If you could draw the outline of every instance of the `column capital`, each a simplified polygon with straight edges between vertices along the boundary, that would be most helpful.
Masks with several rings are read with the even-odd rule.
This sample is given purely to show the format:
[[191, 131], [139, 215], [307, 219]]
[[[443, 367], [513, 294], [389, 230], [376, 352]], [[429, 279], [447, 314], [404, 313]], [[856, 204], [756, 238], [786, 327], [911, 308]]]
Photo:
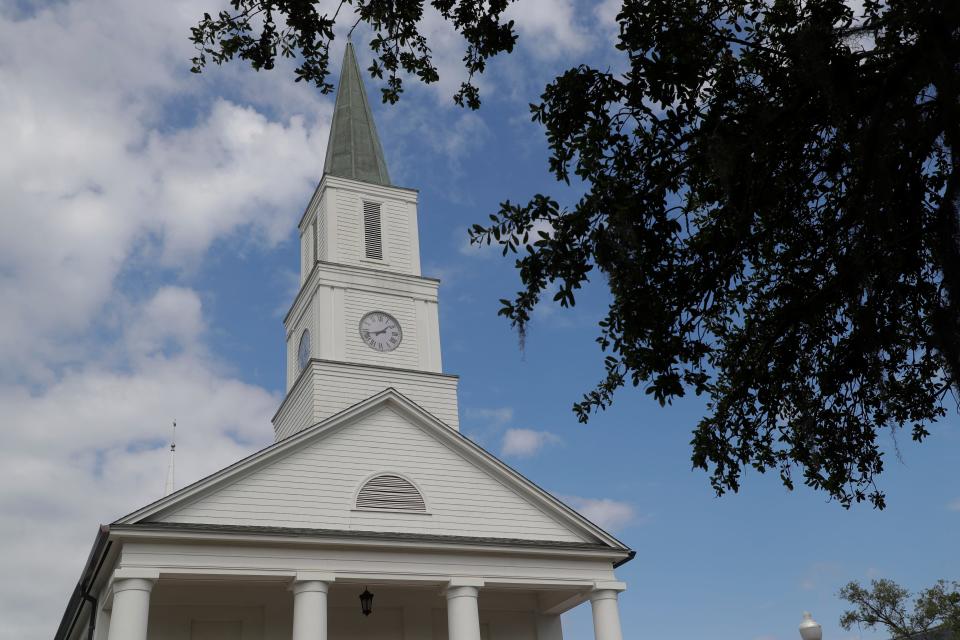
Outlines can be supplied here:
[[465, 597], [474, 599], [478, 598], [479, 592], [479, 588], [474, 586], [452, 586], [447, 588], [445, 593], [448, 601], [452, 599]]
[[612, 589], [596, 589], [589, 593], [590, 602], [596, 602], [602, 600], [618, 600], [619, 591]]
[[336, 576], [333, 572], [315, 571], [296, 571], [294, 578], [295, 581], [312, 581], [335, 582]]
[[446, 591], [448, 626], [448, 640], [481, 640], [479, 623], [478, 598], [480, 587], [484, 585], [481, 579], [451, 579]]
[[116, 569], [113, 573], [113, 579], [116, 580], [130, 578], [137, 578], [153, 580], [159, 579], [160, 575], [160, 571], [156, 568], [134, 567], [124, 567]]
[[624, 592], [627, 588], [627, 583], [620, 581], [594, 581], [594, 590], [611, 590], [619, 592]]
[[112, 584], [111, 588], [114, 595], [126, 591], [134, 590], [139, 591], [143, 591], [150, 593], [155, 583], [155, 579], [134, 577], [128, 577], [115, 579]]
[[[330, 582], [333, 574], [326, 575], [318, 572], [298, 572], [297, 577], [291, 584], [290, 588], [293, 593], [293, 615], [292, 636], [293, 640], [327, 640], [327, 597]], [[330, 581], [319, 579], [320, 577], [330, 577]]]
[[485, 582], [484, 579], [476, 577], [452, 577], [448, 582], [448, 587], [459, 587], [466, 586], [479, 588], [485, 586]]
[[605, 589], [595, 589], [590, 596], [594, 627], [594, 640], [623, 640], [622, 632], [620, 624], [618, 605], [617, 599], [619, 590], [612, 588]]
[[291, 583], [290, 590], [296, 595], [301, 593], [310, 592], [328, 593], [329, 589], [329, 582], [318, 580], [296, 580]]
[[122, 576], [118, 578], [114, 577], [111, 587], [113, 604], [109, 626], [108, 636], [109, 640], [147, 640], [147, 633], [151, 593], [155, 580], [147, 577], [132, 576]]

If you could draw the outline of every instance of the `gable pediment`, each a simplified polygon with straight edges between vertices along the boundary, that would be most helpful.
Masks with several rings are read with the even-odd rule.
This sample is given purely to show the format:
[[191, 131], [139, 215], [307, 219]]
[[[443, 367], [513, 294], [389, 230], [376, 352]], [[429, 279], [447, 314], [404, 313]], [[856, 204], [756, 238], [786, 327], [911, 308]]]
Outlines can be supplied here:
[[[226, 526], [246, 526], [470, 537], [576, 543], [604, 543], [620, 549], [624, 546], [391, 388], [384, 392], [161, 501], [122, 519], [117, 523], [153, 522]], [[424, 509], [376, 509], [357, 497], [370, 480], [384, 475], [408, 481], [422, 496]]]

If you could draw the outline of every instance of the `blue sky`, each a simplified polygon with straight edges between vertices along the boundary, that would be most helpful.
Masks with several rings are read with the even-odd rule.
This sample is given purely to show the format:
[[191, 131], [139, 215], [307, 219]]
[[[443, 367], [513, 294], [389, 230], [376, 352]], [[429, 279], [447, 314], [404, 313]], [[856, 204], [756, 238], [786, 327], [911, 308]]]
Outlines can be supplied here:
[[[271, 442], [270, 419], [282, 396], [282, 318], [295, 292], [298, 260], [294, 229], [322, 168], [332, 98], [293, 82], [283, 71], [255, 74], [237, 65], [189, 75], [187, 29], [211, 0], [142, 4], [105, 0], [27, 5], [0, 1], [0, 184], [0, 406], [4, 407], [6, 440], [0, 459], [8, 477], [0, 501], [0, 638], [49, 638], [88, 551], [96, 527], [157, 497], [164, 485], [169, 421], [179, 420], [178, 485], [182, 485]], [[960, 520], [960, 422], [953, 411], [920, 447], [901, 434], [896, 445], [886, 434], [888, 510], [845, 509], [806, 489], [788, 493], [774, 476], [747, 475], [740, 494], [715, 498], [703, 473], [690, 470], [689, 433], [702, 413], [702, 401], [691, 397], [664, 409], [636, 390], [622, 391], [615, 406], [583, 427], [569, 408], [601, 376], [601, 357], [593, 341], [608, 299], [598, 279], [571, 311], [543, 305], [536, 314], [524, 351], [496, 310], [519, 285], [510, 260], [466, 246], [465, 228], [492, 213], [503, 199], [522, 201], [540, 190], [572, 203], [577, 188], [561, 188], [547, 175], [544, 137], [526, 109], [553, 75], [580, 60], [615, 69], [622, 63], [611, 49], [611, 3], [525, 0], [514, 9], [521, 37], [518, 53], [493, 63], [482, 83], [484, 105], [479, 112], [462, 112], [448, 99], [458, 84], [458, 42], [435, 20], [427, 20], [443, 78], [438, 87], [409, 86], [399, 105], [373, 107], [395, 184], [419, 189], [423, 273], [441, 278], [441, 324], [444, 370], [460, 375], [462, 430], [540, 484], [604, 523], [639, 553], [618, 574], [631, 585], [620, 601], [625, 637], [716, 638], [720, 640], [795, 640], [802, 610], [810, 609], [830, 640], [883, 635], [839, 630], [837, 590], [848, 580], [887, 576], [915, 590], [960, 573], [955, 539]], [[567, 638], [592, 638], [588, 606], [565, 617]], [[361, 64], [370, 58], [357, 37]]]

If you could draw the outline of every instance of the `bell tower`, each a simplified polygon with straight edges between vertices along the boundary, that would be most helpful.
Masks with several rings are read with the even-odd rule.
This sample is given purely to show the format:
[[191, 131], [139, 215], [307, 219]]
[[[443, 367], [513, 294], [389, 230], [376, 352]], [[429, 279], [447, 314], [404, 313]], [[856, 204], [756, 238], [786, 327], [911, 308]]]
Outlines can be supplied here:
[[283, 439], [387, 388], [395, 388], [454, 429], [458, 429], [457, 377], [442, 373], [438, 312], [438, 280], [421, 276], [417, 212], [418, 191], [392, 185], [352, 43], [347, 43], [339, 82], [322, 178], [300, 221], [300, 289], [284, 320], [287, 361], [287, 395], [273, 420], [277, 440]]

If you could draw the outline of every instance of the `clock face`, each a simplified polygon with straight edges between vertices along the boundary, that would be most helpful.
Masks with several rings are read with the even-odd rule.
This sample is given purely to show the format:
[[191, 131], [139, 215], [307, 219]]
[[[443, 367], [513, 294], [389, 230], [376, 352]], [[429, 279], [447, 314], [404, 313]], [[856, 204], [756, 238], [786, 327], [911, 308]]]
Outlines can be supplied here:
[[395, 318], [385, 312], [376, 311], [365, 314], [359, 323], [359, 330], [361, 337], [366, 344], [373, 349], [380, 352], [388, 352], [397, 348], [402, 340], [402, 333], [400, 325]]
[[298, 350], [298, 358], [299, 370], [302, 371], [308, 364], [311, 354], [310, 335], [308, 330], [304, 330], [301, 337]]

